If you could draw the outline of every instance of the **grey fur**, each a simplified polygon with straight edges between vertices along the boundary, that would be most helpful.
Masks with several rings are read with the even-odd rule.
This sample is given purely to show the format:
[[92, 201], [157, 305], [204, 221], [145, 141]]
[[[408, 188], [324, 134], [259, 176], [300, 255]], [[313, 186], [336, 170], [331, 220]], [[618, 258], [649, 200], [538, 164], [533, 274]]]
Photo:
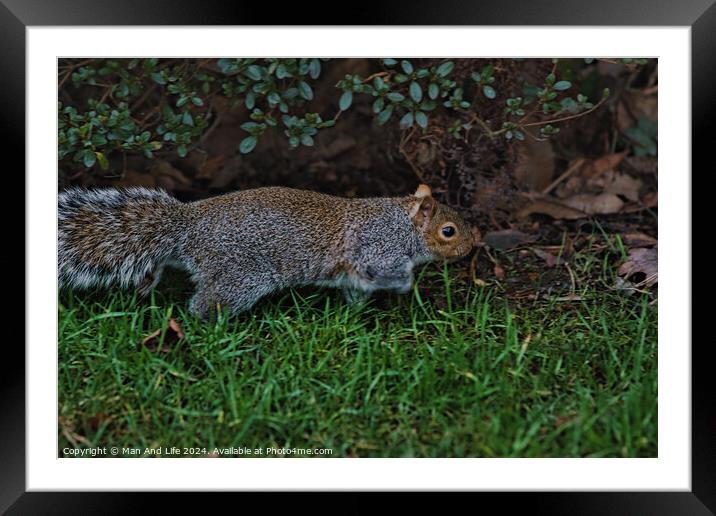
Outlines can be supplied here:
[[[71, 189], [59, 195], [59, 282], [61, 287], [134, 286], [144, 295], [156, 285], [166, 265], [183, 267], [191, 273], [197, 290], [190, 303], [191, 311], [205, 317], [219, 305], [237, 313], [251, 308], [261, 297], [286, 287], [310, 284], [341, 287], [350, 302], [364, 301], [373, 290], [384, 289], [406, 292], [413, 286], [413, 266], [441, 256], [428, 246], [423, 230], [417, 228], [410, 214], [410, 207], [421, 201], [416, 197], [345, 199], [312, 192], [275, 187], [236, 192], [184, 205], [163, 191], [140, 188], [95, 190]], [[461, 244], [458, 254], [465, 254], [466, 244]], [[460, 217], [450, 210], [451, 220]]]

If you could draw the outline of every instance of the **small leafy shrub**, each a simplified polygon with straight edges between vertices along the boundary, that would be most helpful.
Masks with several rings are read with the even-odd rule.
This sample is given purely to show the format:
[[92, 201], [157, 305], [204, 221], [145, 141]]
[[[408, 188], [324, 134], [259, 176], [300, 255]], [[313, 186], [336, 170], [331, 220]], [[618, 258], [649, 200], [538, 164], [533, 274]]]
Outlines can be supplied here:
[[[585, 67], [595, 66], [599, 61], [591, 59], [392, 59], [370, 60], [373, 70], [367, 76], [347, 74], [335, 84], [336, 97], [315, 99], [316, 83], [321, 79], [326, 60], [314, 58], [288, 59], [255, 59], [233, 58], [209, 59], [111, 59], [61, 60], [59, 68], [59, 170], [76, 176], [95, 166], [107, 170], [111, 156], [133, 154], [181, 158], [197, 147], [218, 119], [211, 107], [220, 98], [231, 107], [244, 106], [248, 119], [240, 125], [245, 134], [237, 143], [237, 151], [250, 154], [267, 131], [281, 131], [289, 147], [312, 146], [317, 132], [333, 126], [360, 101], [368, 101], [375, 124], [392, 127], [400, 134], [399, 151], [422, 180], [426, 171], [415, 159], [421, 139], [439, 140], [442, 151], [454, 156], [461, 148], [443, 137], [469, 145], [485, 139], [501, 149], [509, 142], [529, 138], [546, 139], [559, 134], [561, 124], [597, 110], [607, 99], [610, 91], [580, 90], [573, 81]], [[638, 153], [654, 155], [656, 131], [646, 120], [625, 134]], [[633, 68], [647, 64], [645, 59], [623, 59], [614, 63]]]
[[212, 122], [211, 99], [219, 95], [228, 100], [231, 107], [243, 103], [250, 112], [250, 120], [241, 126], [248, 134], [239, 144], [240, 152], [247, 153], [253, 150], [260, 136], [268, 129], [282, 125], [290, 146], [311, 145], [318, 129], [334, 125], [334, 120], [322, 120], [319, 114], [305, 111], [301, 107], [314, 96], [311, 84], [321, 76], [321, 59], [251, 59], [185, 60], [153, 59], [108, 59], [66, 60], [60, 63], [58, 121], [59, 160], [61, 169], [72, 170], [93, 167], [96, 163], [103, 169], [108, 169], [108, 156], [114, 152], [139, 153], [151, 159], [157, 152], [183, 157], [198, 144]]

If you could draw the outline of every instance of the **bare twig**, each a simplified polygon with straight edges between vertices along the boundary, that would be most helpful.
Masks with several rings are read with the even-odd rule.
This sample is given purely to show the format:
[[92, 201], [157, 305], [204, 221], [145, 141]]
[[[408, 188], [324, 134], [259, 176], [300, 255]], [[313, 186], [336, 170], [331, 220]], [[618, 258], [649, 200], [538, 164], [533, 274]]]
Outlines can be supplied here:
[[550, 193], [553, 189], [565, 179], [574, 173], [578, 169], [579, 169], [585, 160], [583, 158], [579, 158], [562, 174], [554, 181], [541, 192], [542, 195], [546, 195]]
[[524, 124], [520, 127], [530, 127], [543, 125], [562, 122], [568, 120], [578, 118], [582, 116], [586, 115], [594, 111], [602, 105], [609, 98], [605, 96], [596, 104], [591, 108], [586, 111], [572, 115], [560, 118], [535, 122]]

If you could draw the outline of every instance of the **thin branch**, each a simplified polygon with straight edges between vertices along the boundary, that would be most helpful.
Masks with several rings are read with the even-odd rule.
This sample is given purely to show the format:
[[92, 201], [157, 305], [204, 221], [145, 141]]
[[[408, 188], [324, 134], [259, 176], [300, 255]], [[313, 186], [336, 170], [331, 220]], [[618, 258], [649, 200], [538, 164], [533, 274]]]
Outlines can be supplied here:
[[522, 124], [521, 127], [530, 127], [562, 122], [568, 120], [578, 118], [582, 116], [586, 115], [594, 111], [602, 105], [606, 101], [608, 97], [604, 96], [596, 105], [586, 111], [572, 115], [560, 118], [529, 123], [527, 124]]

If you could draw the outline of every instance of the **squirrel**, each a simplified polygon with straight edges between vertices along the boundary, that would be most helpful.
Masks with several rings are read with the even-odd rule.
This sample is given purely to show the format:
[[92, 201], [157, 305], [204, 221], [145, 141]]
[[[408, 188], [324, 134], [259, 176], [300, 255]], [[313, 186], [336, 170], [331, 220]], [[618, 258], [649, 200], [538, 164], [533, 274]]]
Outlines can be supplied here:
[[373, 291], [383, 289], [406, 293], [413, 287], [413, 266], [437, 259], [455, 260], [468, 254], [474, 245], [469, 227], [456, 211], [436, 201], [427, 185], [421, 184], [414, 194], [402, 197], [342, 198], [314, 192], [283, 187], [266, 187], [239, 191], [185, 204], [162, 190], [134, 187], [123, 189], [86, 189], [74, 187], [59, 194], [58, 227], [58, 277], [60, 288], [108, 287], [114, 283], [126, 288], [133, 285], [141, 296], [146, 296], [157, 284], [165, 266], [184, 268], [191, 274], [196, 289], [189, 306], [191, 312], [205, 318], [217, 308], [227, 308], [232, 315], [248, 310], [262, 297], [284, 288], [310, 284], [342, 288], [347, 302], [365, 302]]

